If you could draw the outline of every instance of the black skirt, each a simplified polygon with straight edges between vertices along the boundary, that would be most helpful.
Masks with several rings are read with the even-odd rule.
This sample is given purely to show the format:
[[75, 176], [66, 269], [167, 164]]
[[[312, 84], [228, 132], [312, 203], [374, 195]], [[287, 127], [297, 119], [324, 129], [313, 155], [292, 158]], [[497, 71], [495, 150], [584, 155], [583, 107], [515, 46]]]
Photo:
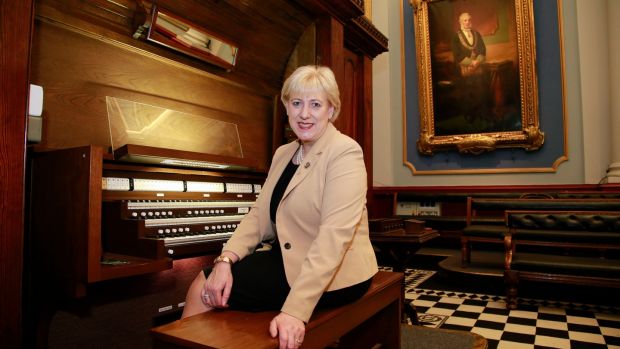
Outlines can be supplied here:
[[[229, 309], [255, 312], [280, 310], [288, 295], [290, 288], [286, 279], [282, 256], [279, 246], [276, 242], [271, 250], [255, 252], [232, 265], [233, 283], [229, 300]], [[325, 308], [341, 306], [352, 302], [362, 297], [369, 289], [371, 283], [371, 279], [349, 287], [324, 293], [320, 299], [316, 308]], [[205, 278], [211, 273], [211, 267], [204, 269]]]

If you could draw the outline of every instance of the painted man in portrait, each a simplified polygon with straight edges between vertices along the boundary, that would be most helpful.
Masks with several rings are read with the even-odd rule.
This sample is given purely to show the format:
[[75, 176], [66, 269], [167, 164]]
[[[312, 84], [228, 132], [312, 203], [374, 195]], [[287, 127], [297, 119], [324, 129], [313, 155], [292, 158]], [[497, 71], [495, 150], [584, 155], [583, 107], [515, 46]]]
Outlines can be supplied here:
[[470, 122], [483, 117], [487, 110], [487, 99], [489, 86], [483, 63], [486, 61], [486, 46], [480, 33], [473, 28], [472, 21], [472, 17], [468, 12], [464, 12], [459, 15], [459, 29], [454, 35], [452, 41], [452, 50], [454, 61], [457, 67], [457, 73], [459, 76], [458, 86], [461, 96], [461, 111], [466, 119]]

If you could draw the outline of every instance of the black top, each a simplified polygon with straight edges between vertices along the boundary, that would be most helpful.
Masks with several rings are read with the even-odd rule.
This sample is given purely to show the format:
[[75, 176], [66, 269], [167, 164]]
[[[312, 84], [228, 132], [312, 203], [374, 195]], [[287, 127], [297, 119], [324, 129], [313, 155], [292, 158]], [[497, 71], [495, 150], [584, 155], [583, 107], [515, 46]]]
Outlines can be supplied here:
[[270, 217], [272, 222], [275, 222], [276, 213], [280, 202], [287, 187], [294, 174], [299, 166], [294, 164], [291, 160], [287, 165], [274, 188], [271, 199], [270, 204]]

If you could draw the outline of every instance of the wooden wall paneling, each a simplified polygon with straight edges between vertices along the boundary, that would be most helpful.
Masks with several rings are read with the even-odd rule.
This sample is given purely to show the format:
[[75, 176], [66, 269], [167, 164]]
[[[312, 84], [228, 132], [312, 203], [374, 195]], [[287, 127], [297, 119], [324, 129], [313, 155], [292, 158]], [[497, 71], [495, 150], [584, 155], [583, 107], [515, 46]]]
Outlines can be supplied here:
[[0, 290], [0, 348], [20, 348], [23, 341], [22, 323], [23, 319], [22, 306], [23, 259], [24, 221], [25, 156], [26, 144], [26, 119], [28, 103], [30, 43], [33, 17], [33, 1], [20, 1], [0, 0], [0, 41], [2, 48], [0, 55], [0, 279], [2, 283]]

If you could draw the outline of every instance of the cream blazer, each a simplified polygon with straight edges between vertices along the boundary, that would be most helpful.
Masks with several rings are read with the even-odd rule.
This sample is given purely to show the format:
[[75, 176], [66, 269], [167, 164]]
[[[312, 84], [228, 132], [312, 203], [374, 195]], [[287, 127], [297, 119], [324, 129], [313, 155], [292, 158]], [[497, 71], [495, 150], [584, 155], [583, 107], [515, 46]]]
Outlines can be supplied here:
[[[275, 224], [283, 257], [286, 277], [291, 289], [281, 311], [307, 322], [324, 291], [332, 291], [353, 285], [369, 279], [378, 271], [376, 258], [370, 242], [366, 204], [367, 177], [361, 147], [354, 140], [339, 131], [329, 122], [326, 131], [315, 143], [298, 168], [285, 191], [276, 215]], [[254, 252], [254, 248], [262, 241], [273, 239], [275, 235], [270, 218], [270, 202], [273, 190], [284, 169], [299, 147], [299, 143], [295, 141], [277, 148], [268, 175], [261, 192], [250, 212], [246, 215], [223, 249], [238, 255], [241, 259]]]

